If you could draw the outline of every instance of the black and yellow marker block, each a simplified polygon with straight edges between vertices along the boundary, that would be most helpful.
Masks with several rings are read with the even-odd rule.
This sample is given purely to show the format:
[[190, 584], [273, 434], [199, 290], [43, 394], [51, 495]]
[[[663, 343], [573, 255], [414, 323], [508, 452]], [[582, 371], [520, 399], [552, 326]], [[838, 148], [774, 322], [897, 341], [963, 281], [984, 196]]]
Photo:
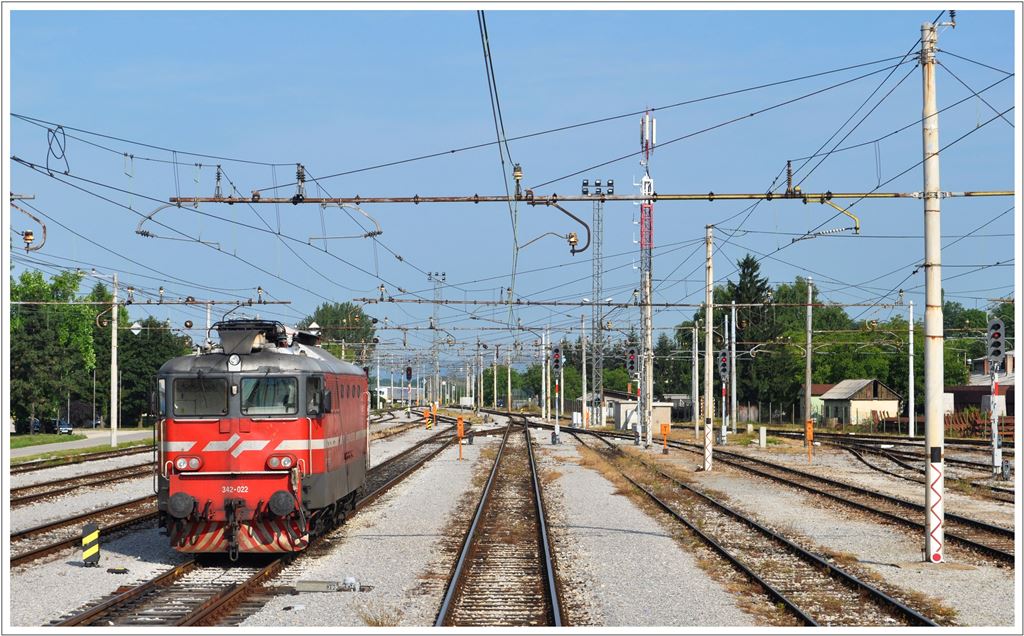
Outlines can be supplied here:
[[99, 527], [94, 523], [89, 523], [84, 525], [82, 533], [82, 554], [85, 567], [95, 567], [99, 565], [100, 554], [99, 539]]

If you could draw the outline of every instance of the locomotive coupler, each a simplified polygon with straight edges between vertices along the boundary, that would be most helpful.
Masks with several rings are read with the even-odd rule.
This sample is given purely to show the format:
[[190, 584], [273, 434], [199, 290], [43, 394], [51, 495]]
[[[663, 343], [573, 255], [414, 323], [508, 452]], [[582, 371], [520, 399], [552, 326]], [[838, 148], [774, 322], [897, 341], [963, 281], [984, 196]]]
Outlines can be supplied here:
[[227, 537], [229, 558], [232, 562], [237, 561], [239, 552], [238, 543], [239, 520], [238, 522], [239, 509], [244, 507], [244, 500], [234, 499], [229, 499], [225, 501], [226, 526], [225, 533]]

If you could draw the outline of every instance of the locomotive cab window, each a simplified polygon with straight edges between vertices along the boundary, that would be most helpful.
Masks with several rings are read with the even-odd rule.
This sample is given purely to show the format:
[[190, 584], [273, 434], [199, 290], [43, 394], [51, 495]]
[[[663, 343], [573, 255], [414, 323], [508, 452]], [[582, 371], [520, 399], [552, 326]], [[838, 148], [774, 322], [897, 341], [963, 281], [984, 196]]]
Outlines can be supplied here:
[[306, 402], [307, 406], [306, 411], [307, 415], [319, 415], [321, 411], [322, 398], [323, 392], [323, 378], [318, 376], [309, 376], [306, 381]]
[[241, 413], [248, 415], [293, 415], [297, 413], [298, 393], [298, 384], [296, 378], [290, 377], [263, 377], [241, 378]]
[[222, 416], [228, 414], [227, 380], [221, 378], [176, 378], [173, 383], [173, 409], [174, 415], [179, 417], [200, 416]]

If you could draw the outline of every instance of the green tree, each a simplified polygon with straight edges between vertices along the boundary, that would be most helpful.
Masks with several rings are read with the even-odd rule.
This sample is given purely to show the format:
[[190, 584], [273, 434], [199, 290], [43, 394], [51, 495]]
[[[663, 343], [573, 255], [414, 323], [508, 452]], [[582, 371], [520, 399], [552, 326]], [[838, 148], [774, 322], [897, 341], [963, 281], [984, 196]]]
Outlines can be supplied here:
[[321, 305], [301, 323], [304, 328], [315, 322], [319, 326], [324, 347], [334, 355], [347, 360], [363, 363], [371, 359], [375, 346], [376, 319], [369, 317], [360, 306], [350, 302], [341, 303], [325, 303]]
[[91, 373], [96, 361], [91, 324], [95, 314], [92, 306], [75, 304], [80, 277], [76, 272], [66, 272], [54, 275], [48, 282], [39, 271], [24, 271], [17, 280], [11, 279], [11, 300], [56, 303], [35, 305], [11, 305], [11, 368], [10, 386], [12, 411], [16, 417], [36, 416], [41, 417], [56, 416], [69, 396], [73, 399], [81, 396], [71, 390], [83, 383], [83, 376]]
[[151, 316], [139, 321], [141, 329], [138, 335], [131, 332], [128, 324], [122, 322], [124, 331], [119, 332], [119, 368], [121, 375], [120, 381], [121, 421], [123, 425], [138, 425], [143, 413], [152, 413], [151, 406], [156, 384], [156, 373], [163, 364], [172, 358], [187, 354], [189, 349], [185, 336], [174, 333], [169, 322], [162, 322]]

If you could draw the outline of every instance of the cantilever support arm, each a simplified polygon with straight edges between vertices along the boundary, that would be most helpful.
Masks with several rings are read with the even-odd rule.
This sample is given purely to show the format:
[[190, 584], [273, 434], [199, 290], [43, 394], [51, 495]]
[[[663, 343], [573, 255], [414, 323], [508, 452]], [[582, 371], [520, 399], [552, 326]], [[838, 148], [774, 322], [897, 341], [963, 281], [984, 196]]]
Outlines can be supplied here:
[[549, 200], [544, 202], [546, 205], [555, 207], [563, 213], [571, 218], [582, 226], [586, 231], [586, 242], [582, 248], [578, 249], [573, 245], [571, 249], [571, 254], [575, 255], [575, 254], [584, 252], [589, 248], [591, 241], [591, 231], [589, 225], [581, 219], [570, 212], [553, 201]]
[[[27, 243], [25, 248], [26, 252], [39, 250], [45, 245], [46, 239], [46, 225], [38, 218], [34, 215], [12, 202], [10, 202], [11, 207], [16, 209], [28, 216], [41, 227], [42, 235], [42, 242], [38, 245], [33, 247], [28, 244]], [[31, 237], [26, 240], [31, 240]]]
[[829, 205], [841, 213], [851, 218], [854, 222], [854, 230], [855, 234], [860, 234], [860, 223], [859, 218], [840, 206], [828, 199], [823, 199], [820, 201]]
[[338, 202], [325, 202], [320, 204], [323, 209], [329, 206], [335, 206], [341, 209], [352, 209], [359, 212], [375, 225], [375, 229], [361, 234], [338, 236], [326, 236], [318, 237], [314, 236], [309, 238], [309, 241], [318, 240], [350, 239], [355, 238], [373, 238], [384, 233], [378, 221], [364, 210], [358, 205], [350, 203]]

